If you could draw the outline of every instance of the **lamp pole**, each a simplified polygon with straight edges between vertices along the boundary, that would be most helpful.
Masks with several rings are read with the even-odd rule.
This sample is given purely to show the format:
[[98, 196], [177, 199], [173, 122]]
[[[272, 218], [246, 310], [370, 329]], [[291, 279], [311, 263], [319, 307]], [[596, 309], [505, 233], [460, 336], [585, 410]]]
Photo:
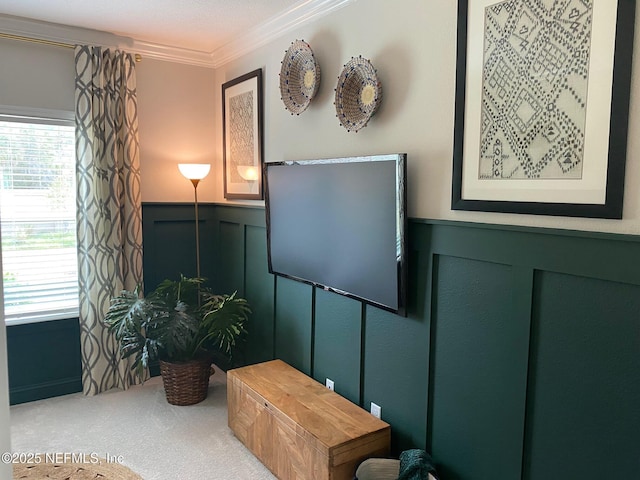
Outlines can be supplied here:
[[190, 179], [194, 187], [194, 194], [195, 216], [195, 221], [196, 243], [196, 272], [197, 278], [201, 278], [200, 269], [200, 252], [199, 229], [199, 221], [198, 206], [197, 187], [201, 179]]
[[197, 187], [200, 181], [207, 176], [210, 170], [210, 164], [179, 164], [178, 166], [180, 171], [184, 177], [190, 180], [194, 187], [195, 222], [196, 246], [196, 272], [197, 278], [201, 278], [200, 267], [200, 250], [199, 227], [198, 201], [197, 192]]

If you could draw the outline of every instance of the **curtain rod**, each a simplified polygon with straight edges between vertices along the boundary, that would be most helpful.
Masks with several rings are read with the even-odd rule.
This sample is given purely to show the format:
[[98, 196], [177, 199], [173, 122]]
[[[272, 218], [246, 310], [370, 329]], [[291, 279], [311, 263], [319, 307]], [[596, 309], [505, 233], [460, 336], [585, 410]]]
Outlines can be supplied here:
[[[12, 40], [22, 41], [39, 44], [59, 47], [64, 48], [74, 49], [75, 45], [67, 43], [48, 40], [41, 39], [18, 35], [4, 33], [0, 32], [0, 38], [4, 38]], [[134, 56], [136, 62], [140, 62], [142, 60], [142, 56], [137, 53]]]

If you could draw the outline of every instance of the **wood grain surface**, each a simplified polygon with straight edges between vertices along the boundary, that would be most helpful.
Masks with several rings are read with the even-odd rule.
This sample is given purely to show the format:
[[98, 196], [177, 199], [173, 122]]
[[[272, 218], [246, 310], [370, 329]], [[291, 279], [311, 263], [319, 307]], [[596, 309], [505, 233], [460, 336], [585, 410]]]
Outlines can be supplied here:
[[351, 480], [358, 464], [368, 457], [388, 455], [390, 442], [390, 426], [326, 387], [280, 360], [275, 360], [227, 371], [229, 426], [238, 438], [281, 480], [307, 479], [322, 480]]

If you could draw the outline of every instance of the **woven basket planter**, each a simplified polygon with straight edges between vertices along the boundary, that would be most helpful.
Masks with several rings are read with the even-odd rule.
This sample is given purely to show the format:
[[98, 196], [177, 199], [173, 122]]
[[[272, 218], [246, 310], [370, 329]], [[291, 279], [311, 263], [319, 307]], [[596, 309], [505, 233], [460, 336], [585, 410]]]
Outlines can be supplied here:
[[183, 406], [196, 404], [204, 400], [207, 396], [209, 383], [209, 379], [213, 372], [211, 364], [211, 360], [207, 358], [178, 363], [171, 363], [160, 360], [160, 369], [165, 391], [167, 401], [171, 404]]

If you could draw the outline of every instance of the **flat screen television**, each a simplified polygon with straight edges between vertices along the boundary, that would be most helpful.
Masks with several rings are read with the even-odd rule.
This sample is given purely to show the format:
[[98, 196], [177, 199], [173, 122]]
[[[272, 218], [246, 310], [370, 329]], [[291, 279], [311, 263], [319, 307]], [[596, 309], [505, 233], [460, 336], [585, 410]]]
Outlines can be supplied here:
[[265, 197], [269, 272], [274, 274], [308, 283], [320, 288], [338, 293], [402, 315], [406, 315], [407, 276], [406, 247], [406, 153], [359, 157], [265, 163]]

